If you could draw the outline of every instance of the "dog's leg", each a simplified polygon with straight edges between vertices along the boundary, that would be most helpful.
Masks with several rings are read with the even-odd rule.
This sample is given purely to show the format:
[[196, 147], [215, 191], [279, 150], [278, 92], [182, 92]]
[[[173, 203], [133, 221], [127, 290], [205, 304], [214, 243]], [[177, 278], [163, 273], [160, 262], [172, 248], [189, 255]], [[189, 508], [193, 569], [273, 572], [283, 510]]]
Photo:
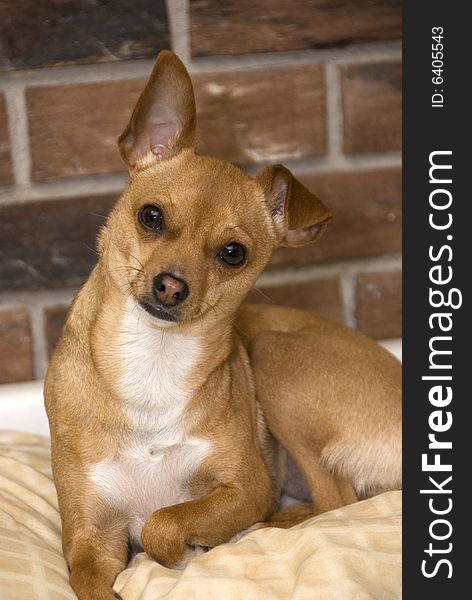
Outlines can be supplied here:
[[[237, 533], [255, 522], [265, 518], [270, 505], [270, 496], [261, 500], [256, 497], [256, 493], [242, 494], [239, 489], [224, 486], [216, 489], [205, 497], [164, 508], [154, 512], [144, 525], [141, 536], [143, 548], [149, 555], [161, 564], [168, 567], [182, 568], [192, 553], [191, 548], [197, 546], [211, 548], [228, 541]], [[270, 486], [267, 491], [270, 495]]]
[[128, 540], [126, 528], [117, 519], [108, 523], [106, 527], [95, 526], [91, 523], [85, 524], [78, 530], [74, 532], [72, 539], [69, 534], [70, 544], [66, 551], [66, 556], [70, 571], [70, 581], [73, 588], [80, 600], [109, 600], [121, 597], [111, 589], [118, 574], [126, 568], [128, 557]]
[[[310, 453], [311, 459], [307, 461], [305, 449], [303, 461], [298, 463], [309, 486], [314, 504], [314, 509], [313, 516], [359, 501], [352, 486], [348, 481], [329, 472], [320, 464], [320, 456], [316, 453]], [[298, 457], [294, 457], [296, 461]]]
[[357, 501], [357, 496], [349, 483], [343, 480], [328, 475], [328, 478], [322, 480], [318, 478], [315, 486], [309, 486], [315, 498], [315, 504], [303, 504], [290, 506], [272, 515], [264, 526], [283, 528], [289, 528], [310, 518], [342, 506], [353, 503]]
[[[314, 504], [300, 504], [287, 507], [273, 514], [266, 522], [257, 524], [246, 530], [244, 534], [257, 529], [268, 527], [289, 528], [313, 517], [357, 501], [358, 499], [350, 483], [343, 479], [333, 476], [321, 467], [317, 459], [313, 456], [313, 462], [308, 472], [304, 474], [314, 499]], [[237, 541], [243, 535], [237, 535], [232, 541]]]
[[325, 469], [322, 463], [322, 455], [323, 449], [329, 440], [317, 439], [315, 435], [303, 436], [290, 425], [303, 422], [305, 417], [297, 405], [278, 403], [275, 407], [270, 403], [271, 395], [260, 396], [260, 400], [273, 436], [280, 441], [296, 463], [304, 477], [309, 487], [314, 505], [313, 516], [356, 502], [358, 499], [352, 485], [347, 480], [337, 476]]
[[[314, 387], [311, 395], [297, 401], [293, 401], [293, 391], [277, 387], [279, 394], [272, 393], [272, 387], [278, 383], [274, 384], [274, 377], [268, 377], [269, 368], [260, 367], [267, 358], [267, 346], [264, 341], [268, 336], [264, 334], [259, 336], [254, 343], [251, 352], [251, 360], [258, 366], [255, 370], [255, 379], [258, 398], [271, 433], [284, 447], [299, 467], [309, 487], [314, 505], [313, 516], [358, 501], [357, 497], [352, 486], [349, 482], [335, 475], [324, 468], [322, 458], [323, 449], [330, 443], [330, 435], [325, 433], [315, 419], [313, 406], [323, 404], [322, 390]], [[284, 372], [279, 364], [276, 369], [271, 363], [271, 369], [279, 374]]]
[[300, 504], [289, 506], [274, 514], [270, 518], [267, 522], [261, 525], [265, 527], [289, 528], [297, 524], [309, 519], [314, 516], [315, 512], [314, 506], [311, 504]]
[[238, 541], [247, 534], [259, 529], [263, 529], [269, 527], [287, 529], [293, 526], [309, 519], [315, 515], [315, 511], [312, 504], [297, 504], [285, 508], [273, 514], [267, 521], [263, 522], [257, 523], [246, 529], [237, 533], [230, 541], [233, 543]]
[[70, 583], [80, 600], [112, 600], [120, 597], [112, 589], [115, 579], [120, 572], [125, 569], [128, 561], [128, 531], [126, 521], [110, 507], [101, 501], [88, 497], [86, 505], [78, 499], [80, 495], [75, 497], [75, 501], [68, 502], [62, 507], [63, 537], [64, 554], [70, 570]]

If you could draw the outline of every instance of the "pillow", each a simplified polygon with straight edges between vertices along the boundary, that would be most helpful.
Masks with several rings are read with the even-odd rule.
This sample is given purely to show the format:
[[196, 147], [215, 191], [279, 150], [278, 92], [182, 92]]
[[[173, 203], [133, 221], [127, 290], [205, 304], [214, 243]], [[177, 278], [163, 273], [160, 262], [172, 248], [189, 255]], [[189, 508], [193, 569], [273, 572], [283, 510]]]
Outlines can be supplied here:
[[[167, 569], [148, 558], [144, 553], [138, 554], [116, 580], [114, 588], [126, 600], [156, 600], [161, 597], [171, 600], [221, 598], [227, 600], [296, 599], [349, 600], [378, 599], [387, 600], [401, 598], [401, 492], [390, 492], [319, 516], [288, 530], [269, 528], [250, 533], [235, 544], [223, 545], [193, 559], [183, 571]], [[37, 435], [0, 431], [0, 596], [2, 600], [23, 600], [36, 598], [56, 600], [77, 598], [69, 586], [67, 567], [61, 552], [61, 533], [56, 494], [51, 474], [49, 440]]]

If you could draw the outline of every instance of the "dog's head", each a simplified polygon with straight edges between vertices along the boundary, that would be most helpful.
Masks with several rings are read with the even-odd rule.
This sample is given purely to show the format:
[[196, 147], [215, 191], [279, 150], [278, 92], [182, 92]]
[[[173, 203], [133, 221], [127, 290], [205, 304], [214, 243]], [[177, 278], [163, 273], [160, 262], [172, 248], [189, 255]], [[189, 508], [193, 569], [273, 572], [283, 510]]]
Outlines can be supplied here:
[[216, 159], [196, 154], [196, 108], [191, 80], [182, 62], [171, 51], [163, 51], [159, 55], [151, 76], [119, 141], [120, 152], [130, 172], [129, 185], [113, 211], [100, 237], [99, 250], [112, 281], [153, 317], [159, 327], [199, 320], [210, 314], [230, 318], [267, 264], [274, 249], [280, 245], [297, 246], [311, 242], [318, 236], [332, 215], [321, 201], [298, 182], [286, 168], [280, 165], [267, 167], [253, 179], [234, 166]]

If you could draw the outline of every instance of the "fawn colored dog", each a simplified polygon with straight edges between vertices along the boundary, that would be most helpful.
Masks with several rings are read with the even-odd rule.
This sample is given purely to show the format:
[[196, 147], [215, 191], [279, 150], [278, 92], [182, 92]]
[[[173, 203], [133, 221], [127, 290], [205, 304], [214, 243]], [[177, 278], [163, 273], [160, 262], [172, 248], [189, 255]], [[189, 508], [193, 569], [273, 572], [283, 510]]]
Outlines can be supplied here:
[[[130, 174], [129, 183], [108, 218], [98, 240], [99, 261], [73, 303], [47, 375], [45, 394], [52, 439], [52, 458], [63, 528], [63, 548], [70, 570], [71, 583], [80, 600], [108, 600], [116, 596], [112, 588], [116, 576], [127, 564], [130, 543], [167, 567], [182, 567], [192, 555], [231, 540], [255, 524], [287, 527], [314, 514], [355, 501], [362, 496], [401, 486], [400, 423], [400, 367], [393, 357], [363, 335], [301, 311], [278, 307], [240, 305], [278, 246], [299, 246], [315, 240], [331, 217], [330, 211], [283, 166], [266, 167], [254, 178], [227, 163], [195, 153], [196, 110], [191, 81], [181, 61], [166, 50], [160, 53], [150, 79], [118, 144]], [[279, 442], [293, 455], [314, 495], [314, 505], [296, 506], [277, 512], [284, 474], [284, 451]]]

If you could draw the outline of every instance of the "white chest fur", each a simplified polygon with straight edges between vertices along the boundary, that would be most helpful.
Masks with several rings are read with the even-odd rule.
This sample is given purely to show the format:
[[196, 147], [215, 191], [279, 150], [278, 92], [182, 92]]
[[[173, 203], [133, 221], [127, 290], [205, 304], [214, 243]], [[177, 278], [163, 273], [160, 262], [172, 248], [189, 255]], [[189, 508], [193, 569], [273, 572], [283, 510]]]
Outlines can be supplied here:
[[121, 329], [118, 352], [121, 364], [121, 375], [118, 388], [123, 402], [123, 408], [131, 426], [131, 436], [122, 452], [91, 467], [90, 476], [100, 493], [129, 519], [131, 538], [138, 543], [143, 523], [151, 513], [160, 508], [191, 499], [187, 484], [210, 450], [208, 442], [185, 434], [183, 410], [190, 396], [186, 386], [188, 378], [198, 359], [200, 346], [198, 338], [155, 328], [147, 315], [138, 307], [129, 306], [124, 316]]

